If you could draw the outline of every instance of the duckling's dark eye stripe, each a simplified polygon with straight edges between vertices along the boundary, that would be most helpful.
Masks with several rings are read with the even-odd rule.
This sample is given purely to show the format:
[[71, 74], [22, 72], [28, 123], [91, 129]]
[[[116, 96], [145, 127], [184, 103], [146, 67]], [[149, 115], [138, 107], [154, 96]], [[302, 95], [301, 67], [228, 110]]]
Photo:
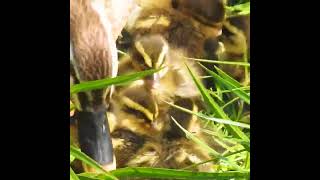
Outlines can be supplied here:
[[121, 97], [123, 98], [121, 99], [123, 102], [127, 107], [137, 111], [140, 111], [142, 113], [151, 121], [153, 120], [153, 114], [147, 109], [141, 105], [133, 101], [129, 98], [125, 97]]

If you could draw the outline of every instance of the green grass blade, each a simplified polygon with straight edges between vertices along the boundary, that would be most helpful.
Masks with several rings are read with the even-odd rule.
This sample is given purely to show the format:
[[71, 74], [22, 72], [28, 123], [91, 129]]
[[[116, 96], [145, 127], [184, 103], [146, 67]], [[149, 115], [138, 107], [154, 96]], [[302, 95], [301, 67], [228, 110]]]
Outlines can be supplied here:
[[[213, 99], [209, 94], [207, 90], [202, 84], [194, 75], [193, 73], [187, 65], [188, 70], [192, 77], [204, 100], [208, 107], [208, 111], [211, 112], [213, 111], [218, 117], [219, 118], [224, 119], [228, 119], [229, 121], [229, 118], [219, 106]], [[249, 142], [249, 138], [237, 127], [228, 125], [226, 125], [226, 127], [230, 133], [232, 133], [235, 137], [240, 138], [244, 140]]]
[[240, 144], [249, 152], [250, 152], [250, 142], [238, 139], [232, 138], [229, 139], [233, 141], [234, 141]]
[[[188, 169], [199, 166], [200, 165], [207, 164], [205, 163], [216, 161], [216, 159], [212, 159], [205, 161], [195, 164], [193, 164], [189, 166], [182, 168], [183, 169]], [[234, 152], [229, 153], [224, 156], [225, 157], [241, 153], [242, 152], [246, 151], [245, 149], [241, 149], [241, 150]]]
[[246, 149], [242, 149], [234, 152], [230, 152], [226, 154], [225, 153], [225, 157], [226, 157], [238, 154], [246, 151]]
[[140, 79], [148, 75], [150, 75], [162, 69], [157, 69], [159, 70], [150, 69], [152, 70], [148, 70], [135, 73], [128, 75], [118, 76], [113, 78], [109, 78], [98, 80], [93, 81], [83, 82], [82, 83], [73, 85], [70, 89], [70, 93], [72, 94], [80, 92], [93, 90], [96, 89], [102, 89], [112, 85], [117, 85]]
[[183, 169], [188, 169], [196, 167], [207, 163], [210, 162], [216, 161], [216, 159], [212, 159], [198, 163], [187, 166], [181, 169], [185, 170]]
[[102, 178], [88, 177], [79, 175], [78, 178], [79, 176], [79, 180], [102, 180]]
[[[245, 67], [244, 70], [245, 68], [245, 79], [244, 84], [246, 85], [250, 83], [250, 72], [249, 67]], [[244, 53], [244, 58], [245, 62], [248, 62], [249, 58], [248, 60], [248, 49], [246, 46]]]
[[211, 117], [208, 116], [201, 113], [194, 112], [188, 109], [181, 107], [169, 102], [163, 101], [164, 102], [175, 108], [180, 110], [197, 116], [197, 117], [211, 121], [213, 121], [219, 123], [231, 125], [240, 127], [250, 129], [250, 125], [243, 123], [233, 121], [229, 120], [222, 119]]
[[82, 180], [110, 180], [110, 175], [107, 174], [107, 176], [105, 173], [101, 173], [99, 174], [90, 172], [86, 172], [84, 173], [78, 174], [79, 179]]
[[79, 180], [79, 178], [78, 177], [72, 169], [70, 166], [70, 180]]
[[220, 76], [233, 86], [236, 88], [241, 88], [241, 84], [233, 78], [226, 73], [221, 70], [221, 69], [216, 66], [215, 67], [215, 68]]
[[97, 177], [99, 174], [92, 172], [86, 172], [78, 174], [79, 179], [82, 180], [100, 180], [104, 178], [101, 178]]
[[246, 2], [246, 3], [234, 5], [235, 6], [226, 6], [226, 8], [228, 12], [229, 15], [230, 13], [232, 17], [233, 16], [246, 15], [250, 14], [250, 2]]
[[221, 155], [205, 143], [199, 139], [191, 133], [189, 132], [185, 129], [172, 117], [171, 118], [180, 129], [185, 133], [187, 137], [193, 141], [201, 146], [201, 147], [214, 156], [218, 158], [222, 156]]
[[241, 85], [240, 83], [235, 80], [219, 69], [220, 68], [215, 67], [219, 73], [221, 75], [219, 75], [212, 71], [208, 69], [204, 66], [200, 64], [211, 76], [222, 84], [228, 89], [233, 89], [238, 88], [238, 90], [231, 91], [235, 94], [245, 102], [248, 104], [250, 104], [250, 97], [244, 90], [240, 89]]
[[241, 167], [232, 162], [231, 162], [226, 158], [222, 156], [217, 152], [209, 146], [194, 135], [193, 134], [189, 132], [185, 129], [171, 116], [171, 118], [175, 123], [186, 135], [186, 137], [190, 139], [207, 151], [207, 152], [216, 157], [220, 160], [222, 160], [231, 167], [236, 169], [237, 170], [244, 170]]
[[72, 163], [74, 161], [75, 157], [74, 156], [70, 154], [70, 163]]
[[242, 62], [238, 62], [243, 60], [236, 61], [226, 60], [223, 61], [219, 60], [202, 59], [197, 58], [183, 57], [183, 58], [196, 61], [200, 62], [204, 62], [216, 64], [230, 65], [241, 66], [250, 67], [250, 63]]
[[224, 109], [231, 104], [235, 102], [239, 99], [241, 98], [237, 97], [224, 104], [221, 108]]
[[210, 95], [207, 90], [199, 80], [194, 75], [194, 74], [186, 64], [188, 70], [192, 77], [204, 100], [208, 107], [208, 111], [212, 113], [216, 113], [219, 118], [225, 119], [229, 119], [228, 117], [215, 101], [213, 99]]
[[117, 177], [122, 179], [127, 178], [158, 178], [156, 179], [163, 178], [171, 179], [198, 180], [209, 180], [207, 179], [214, 180], [223, 180], [235, 178], [249, 178], [249, 172], [245, 171], [245, 172], [234, 171], [230, 172], [215, 172], [211, 173], [203, 172], [197, 172], [182, 170], [171, 169], [157, 168], [135, 167], [136, 168], [130, 167], [126, 168], [123, 168], [111, 171], [112, 174]]
[[250, 169], [250, 154], [248, 151], [247, 156], [245, 163], [245, 169], [251, 170]]
[[74, 110], [75, 109], [75, 105], [72, 103], [70, 103], [70, 111]]
[[94, 168], [99, 172], [101, 172], [106, 173], [104, 174], [110, 178], [111, 179], [116, 180], [118, 179], [110, 174], [105, 170], [96, 162], [88, 156], [82, 152], [80, 151], [76, 148], [72, 146], [70, 146], [70, 154], [74, 156], [75, 158], [80, 160], [90, 166]]
[[[209, 90], [209, 94], [210, 94], [216, 97], [216, 95], [217, 97], [219, 93], [224, 94], [224, 93], [228, 93], [238, 90], [243, 90], [245, 91], [250, 90], [250, 86], [245, 86], [243, 87], [237, 88], [226, 90], [221, 90], [220, 92], [216, 91]], [[249, 95], [250, 95], [250, 93], [246, 93]]]

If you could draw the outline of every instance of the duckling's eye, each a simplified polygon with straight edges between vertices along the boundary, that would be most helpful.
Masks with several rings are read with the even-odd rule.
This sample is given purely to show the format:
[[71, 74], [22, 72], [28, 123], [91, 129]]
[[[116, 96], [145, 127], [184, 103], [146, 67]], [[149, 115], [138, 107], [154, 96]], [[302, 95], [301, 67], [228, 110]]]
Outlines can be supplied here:
[[209, 39], [205, 40], [204, 46], [204, 50], [207, 52], [212, 52], [210, 53], [215, 52], [216, 52], [217, 48], [218, 50], [219, 45], [218, 40], [215, 38], [207, 38]]
[[171, 5], [172, 3], [172, 7], [175, 9], [178, 8], [179, 2], [178, 4], [178, 0], [172, 0]]
[[150, 152], [154, 152], [156, 150], [152, 147], [147, 147], [147, 149], [146, 150]]
[[134, 53], [132, 59], [133, 57], [133, 59], [136, 63], [137, 64], [141, 67], [141, 69], [145, 70], [146, 69], [150, 68], [145, 62], [145, 60], [143, 56], [139, 53]]

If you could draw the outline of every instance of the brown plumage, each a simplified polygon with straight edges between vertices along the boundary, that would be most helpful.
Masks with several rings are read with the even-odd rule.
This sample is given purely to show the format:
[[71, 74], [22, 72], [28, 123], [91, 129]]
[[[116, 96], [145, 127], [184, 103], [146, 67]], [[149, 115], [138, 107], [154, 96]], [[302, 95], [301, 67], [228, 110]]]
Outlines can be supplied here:
[[[123, 6], [119, 6], [119, 2], [112, 0], [70, 0], [70, 76], [71, 84], [77, 84], [82, 82], [114, 77], [117, 75], [118, 65], [118, 60], [115, 40], [121, 31], [134, 4], [134, 0], [126, 0], [127, 4]], [[75, 138], [82, 151], [102, 165], [106, 170], [115, 169], [115, 163], [109, 129], [109, 124], [107, 119], [106, 112], [112, 93], [113, 86], [106, 88], [79, 93], [72, 96], [72, 100], [77, 108], [75, 115], [76, 122], [73, 130], [78, 131]], [[113, 20], [117, 14], [120, 19]], [[105, 99], [109, 93], [109, 98]], [[122, 9], [126, 11], [121, 13]]]
[[[72, 63], [75, 72], [75, 76], [73, 78], [80, 82], [102, 79], [107, 77], [111, 77], [114, 70], [116, 68], [113, 63], [117, 61], [117, 57], [115, 44], [112, 38], [111, 29], [111, 24], [106, 20], [104, 25], [99, 14], [93, 8], [90, 0], [70, 0], [70, 39], [73, 49], [74, 59]], [[104, 104], [106, 96], [110, 89], [108, 87], [107, 89], [95, 90], [91, 92], [93, 94], [89, 95], [86, 93], [82, 93], [87, 95], [86, 99], [83, 97], [78, 97], [83, 99], [86, 103], [80, 103], [83, 107], [81, 108], [93, 111], [89, 108], [95, 109]], [[85, 96], [84, 94], [79, 96]]]

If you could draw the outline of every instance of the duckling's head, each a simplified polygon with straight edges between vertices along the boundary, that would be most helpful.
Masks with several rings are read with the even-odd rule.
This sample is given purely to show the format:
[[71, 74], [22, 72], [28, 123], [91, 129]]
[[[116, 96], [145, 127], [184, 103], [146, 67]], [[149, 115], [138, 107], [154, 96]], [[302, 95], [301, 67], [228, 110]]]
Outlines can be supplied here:
[[151, 87], [149, 88], [154, 88], [158, 86], [159, 84], [159, 80], [165, 75], [168, 70], [165, 66], [167, 65], [169, 48], [168, 44], [164, 38], [160, 35], [145, 35], [147, 36], [142, 36], [137, 38], [132, 49], [132, 63], [134, 67], [138, 70], [142, 70], [155, 69], [163, 68], [163, 69], [156, 73], [145, 78], [146, 84]]
[[[228, 18], [224, 23], [222, 35], [218, 38], [221, 43], [223, 43], [225, 52], [221, 53], [220, 57], [222, 60], [241, 61], [243, 62], [246, 57], [249, 63], [250, 59], [250, 28], [249, 24], [250, 16], [239, 16], [237, 17]], [[224, 71], [229, 74], [239, 82], [245, 82], [245, 68], [240, 66], [220, 65], [220, 68]]]
[[[200, 125], [196, 116], [172, 106], [172, 107], [169, 108], [168, 112], [169, 116], [174, 118], [177, 122], [180, 125], [185, 129], [190, 132], [196, 134], [198, 134], [200, 130]], [[166, 134], [165, 133], [167, 139], [173, 140], [185, 137], [185, 133], [179, 127], [176, 123], [171, 120], [169, 121], [170, 125], [170, 130], [169, 128]], [[196, 112], [198, 111], [198, 107], [197, 106], [191, 98], [183, 98], [179, 97], [174, 101], [174, 105], [187, 109], [190, 111]]]
[[113, 147], [114, 149], [118, 168], [123, 167], [125, 167], [126, 163], [130, 160], [143, 145], [145, 142], [145, 137], [124, 128], [120, 128], [118, 129], [117, 129], [111, 133], [113, 143]]
[[170, 141], [166, 143], [166, 146], [168, 155], [164, 158], [163, 163], [165, 163], [168, 169], [169, 168], [173, 168], [178, 169], [190, 167], [187, 169], [190, 169], [194, 171], [207, 172], [212, 172], [213, 170], [213, 166], [212, 162], [210, 162], [200, 165], [191, 167], [192, 165], [200, 163], [206, 161], [210, 160], [211, 158], [208, 153], [200, 147], [195, 143], [190, 140], [186, 139], [177, 139], [179, 140]]
[[204, 24], [206, 24], [212, 26], [216, 26], [224, 20], [225, 16], [225, 10], [224, 1], [222, 0], [172, 0], [172, 7], [183, 13], [188, 15], [196, 19]]

